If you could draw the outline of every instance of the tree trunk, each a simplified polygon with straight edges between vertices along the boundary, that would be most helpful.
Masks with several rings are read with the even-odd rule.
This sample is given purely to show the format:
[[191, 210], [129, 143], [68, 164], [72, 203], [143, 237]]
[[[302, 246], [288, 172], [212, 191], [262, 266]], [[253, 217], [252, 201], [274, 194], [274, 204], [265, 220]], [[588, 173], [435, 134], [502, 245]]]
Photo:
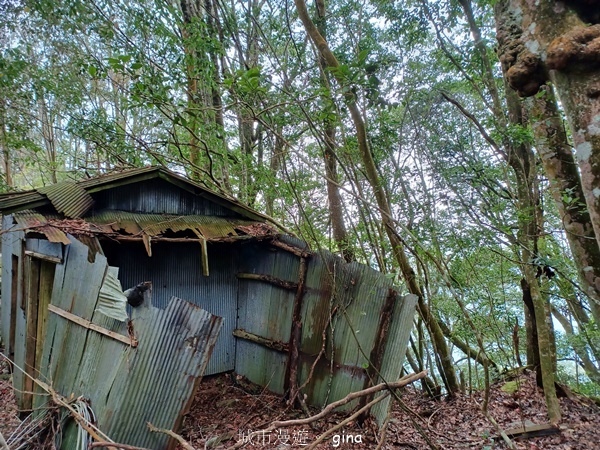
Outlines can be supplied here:
[[0, 147], [2, 159], [2, 164], [4, 180], [4, 184], [8, 187], [12, 187], [13, 185], [10, 150], [8, 146], [8, 140], [6, 122], [7, 117], [6, 115], [5, 100], [0, 98]]
[[[442, 375], [449, 394], [451, 395], [461, 390], [454, 367], [451, 354], [439, 325], [429, 307], [425, 302], [413, 269], [410, 264], [401, 239], [396, 232], [388, 199], [384, 190], [368, 144], [366, 127], [356, 102], [355, 94], [346, 84], [345, 80], [338, 72], [333, 71], [337, 81], [345, 90], [345, 98], [356, 133], [359, 151], [361, 155], [366, 177], [373, 190], [380, 213], [383, 226], [392, 246], [392, 250], [405, 279], [410, 292], [418, 296], [418, 309], [431, 335], [433, 345], [440, 358], [444, 373]], [[324, 58], [328, 67], [335, 69], [339, 67], [339, 63], [336, 58], [310, 18], [304, 0], [294, 0], [300, 18], [308, 35]]]
[[527, 0], [513, 0], [507, 4], [507, 14], [519, 28], [519, 34], [512, 39], [514, 46], [503, 54], [504, 63], [508, 66], [507, 78], [510, 84], [522, 96], [533, 96], [546, 81], [552, 81], [563, 106], [570, 126], [580, 170], [583, 192], [598, 245], [600, 245], [600, 73], [596, 68], [599, 56], [600, 26], [597, 15], [591, 8], [591, 15], [570, 8], [575, 2], [556, 2], [552, 0], [543, 0], [534, 3]]
[[[345, 224], [343, 206], [338, 184], [336, 145], [336, 121], [337, 117], [334, 113], [333, 99], [331, 94], [329, 77], [326, 69], [328, 64], [320, 51], [318, 55], [320, 74], [320, 83], [323, 90], [324, 110], [323, 131], [324, 157], [328, 200], [331, 224], [334, 240], [343, 258], [348, 262], [354, 261], [354, 256], [350, 244]], [[323, 39], [327, 40], [326, 6], [324, 0], [315, 0], [317, 16], [316, 24], [317, 28]]]
[[[516, 176], [519, 216], [519, 228], [518, 239], [520, 246], [520, 258], [523, 276], [529, 291], [534, 313], [539, 359], [539, 369], [550, 421], [555, 424], [560, 421], [561, 414], [555, 388], [555, 344], [548, 302], [542, 293], [537, 275], [536, 259], [538, 255], [538, 240], [542, 230], [542, 219], [539, 204], [539, 193], [535, 159], [531, 148], [528, 144], [507, 142], [507, 161], [514, 171]], [[512, 124], [526, 126], [521, 104], [515, 92], [508, 84], [510, 77], [510, 68], [506, 56], [514, 47], [515, 43], [514, 39], [519, 37], [510, 9], [509, 1], [499, 1], [495, 9], [499, 53], [506, 85], [506, 93], [509, 119]]]
[[596, 323], [600, 323], [600, 248], [597, 244], [596, 237], [587, 208], [584, 203], [584, 196], [578, 170], [567, 137], [551, 86], [543, 86], [539, 95], [528, 99], [525, 103], [530, 111], [530, 120], [534, 133], [536, 147], [542, 161], [545, 173], [550, 182], [550, 189], [560, 215], [579, 276], [579, 280], [583, 290], [589, 299], [589, 306]]
[[[211, 154], [218, 154], [217, 143], [223, 142], [219, 135], [222, 120], [221, 113], [220, 96], [216, 82], [218, 78], [218, 71], [215, 64], [218, 60], [215, 46], [208, 41], [216, 41], [216, 31], [213, 21], [213, 8], [211, 0], [180, 0], [179, 4], [182, 14], [181, 34], [183, 39], [182, 43], [186, 59], [187, 99], [187, 107], [185, 119], [189, 136], [188, 146], [189, 150], [190, 177], [199, 181], [203, 172], [208, 173], [213, 181], [219, 183], [215, 176], [215, 162]], [[201, 45], [206, 46], [207, 50], [203, 50]]]

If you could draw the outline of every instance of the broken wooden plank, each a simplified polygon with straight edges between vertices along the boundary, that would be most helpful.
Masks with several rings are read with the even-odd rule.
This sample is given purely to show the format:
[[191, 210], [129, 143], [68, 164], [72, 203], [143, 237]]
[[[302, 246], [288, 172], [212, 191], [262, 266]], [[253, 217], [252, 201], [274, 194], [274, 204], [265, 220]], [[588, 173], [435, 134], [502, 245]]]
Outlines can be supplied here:
[[68, 320], [88, 329], [90, 329], [135, 348], [138, 344], [136, 340], [131, 338], [132, 337], [122, 335], [106, 329], [76, 315], [50, 304], [48, 306], [48, 310]]
[[40, 262], [30, 258], [26, 258], [25, 269], [25, 294], [26, 312], [25, 316], [26, 322], [25, 349], [25, 372], [27, 375], [24, 380], [24, 388], [22, 404], [22, 410], [28, 411], [32, 409], [33, 401], [33, 393], [34, 385], [33, 380], [37, 375], [35, 372], [35, 357], [37, 342], [37, 330], [39, 303], [38, 291], [39, 291]]
[[34, 258], [50, 262], [57, 264], [61, 264], [63, 259], [52, 256], [37, 252], [29, 250], [25, 250], [25, 255]]
[[298, 290], [298, 283], [293, 282], [280, 279], [270, 275], [265, 274], [241, 273], [237, 273], [237, 279], [245, 279], [250, 280], [263, 281], [282, 288], [294, 291]]
[[142, 238], [148, 257], [152, 257], [151, 238], [151, 236], [147, 234], [143, 233], [145, 234], [142, 234]]
[[289, 352], [289, 344], [269, 339], [246, 331], [242, 329], [236, 329], [232, 332], [233, 336], [250, 341], [281, 352]]
[[509, 438], [526, 439], [536, 437], [552, 435], [560, 433], [560, 429], [557, 427], [549, 423], [544, 424], [530, 425], [527, 426], [514, 428], [505, 430], [505, 432]]

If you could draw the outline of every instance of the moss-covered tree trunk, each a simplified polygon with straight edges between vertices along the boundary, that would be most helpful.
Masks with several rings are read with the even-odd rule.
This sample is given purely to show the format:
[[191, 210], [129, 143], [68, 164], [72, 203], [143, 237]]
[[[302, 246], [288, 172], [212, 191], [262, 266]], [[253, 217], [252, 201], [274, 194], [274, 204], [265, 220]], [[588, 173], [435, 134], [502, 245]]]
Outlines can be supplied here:
[[550, 188], [565, 229], [567, 238], [578, 272], [581, 287], [589, 299], [589, 307], [596, 323], [600, 323], [600, 248], [597, 244], [596, 237], [584, 199], [583, 191], [576, 162], [571, 150], [552, 88], [548, 86], [542, 86], [540, 93], [525, 102], [528, 107], [530, 120], [534, 133], [536, 148], [540, 156], [546, 175], [550, 182]]
[[528, 0], [514, 0], [508, 4], [508, 14], [519, 28], [519, 36], [515, 39], [511, 48], [503, 55], [504, 63], [508, 65], [507, 79], [511, 85], [522, 96], [532, 96], [538, 93], [540, 86], [551, 80], [563, 105], [569, 123], [580, 171], [583, 192], [598, 245], [600, 245], [600, 73], [598, 69], [600, 58], [600, 12], [595, 2], [586, 2], [543, 0], [535, 2]]

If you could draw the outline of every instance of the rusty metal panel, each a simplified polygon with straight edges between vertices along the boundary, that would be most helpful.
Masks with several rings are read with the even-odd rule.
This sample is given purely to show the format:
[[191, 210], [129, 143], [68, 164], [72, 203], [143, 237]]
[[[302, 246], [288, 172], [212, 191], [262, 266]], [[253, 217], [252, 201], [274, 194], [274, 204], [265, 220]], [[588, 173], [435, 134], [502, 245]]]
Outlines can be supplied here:
[[[415, 312], [418, 297], [413, 294], [409, 294], [398, 299], [394, 307], [389, 334], [389, 338], [385, 349], [382, 367], [380, 370], [381, 378], [376, 382], [389, 381], [395, 381], [399, 379], [401, 375], [402, 363], [406, 352]], [[387, 414], [391, 399], [389, 398], [382, 401], [373, 408], [372, 413], [377, 419], [381, 426]]]
[[207, 239], [238, 236], [237, 227], [242, 226], [249, 226], [259, 224], [260, 222], [214, 216], [190, 215], [178, 215], [135, 213], [118, 210], [105, 210], [85, 218], [86, 221], [94, 224], [108, 226], [115, 232], [123, 232], [134, 235], [146, 234], [150, 236], [155, 236], [163, 234], [169, 231], [175, 232], [190, 231]]
[[61, 213], [70, 218], [79, 218], [88, 211], [94, 202], [91, 196], [80, 186], [74, 182], [70, 181], [64, 181], [55, 184], [43, 187], [38, 189], [39, 192], [47, 196], [57, 212]]
[[237, 246], [230, 244], [208, 244], [208, 260], [211, 267], [210, 276], [203, 276], [200, 255], [201, 248], [199, 244], [156, 242], [152, 244], [152, 257], [148, 256], [142, 243], [123, 242], [119, 244], [104, 241], [103, 246], [110, 265], [120, 267], [119, 277], [124, 289], [134, 286], [143, 281], [151, 281], [153, 285], [153, 305], [159, 308], [166, 308], [172, 295], [183, 298], [213, 314], [223, 317], [223, 330], [216, 345], [206, 372], [207, 375], [233, 370], [235, 365], [235, 339], [232, 335], [237, 323], [237, 309], [238, 281], [236, 276], [240, 259]]
[[[290, 338], [292, 312], [295, 293], [270, 284], [249, 280], [239, 279], [238, 327], [256, 335], [277, 341], [288, 342]], [[271, 350], [255, 343], [237, 339], [236, 344], [236, 372], [248, 377], [252, 382], [265, 386], [270, 390], [277, 393], [283, 393], [287, 354]], [[245, 273], [268, 274], [286, 281], [297, 281], [299, 269], [299, 258], [287, 251], [271, 249], [258, 243], [249, 243], [244, 245], [240, 260], [240, 271]]]
[[[392, 282], [382, 274], [358, 263], [347, 264], [340, 258], [322, 250], [312, 253], [308, 260], [301, 314], [301, 339], [298, 384], [309, 381], [302, 391], [312, 405], [322, 406], [365, 387], [371, 354], [378, 340], [378, 331], [386, 302], [391, 294], [395, 297]], [[286, 341], [290, 336], [292, 310], [281, 306], [293, 304], [293, 294], [268, 284], [242, 279], [240, 283], [239, 310], [239, 327], [264, 338]], [[236, 371], [253, 381], [282, 394], [287, 368], [287, 355], [241, 339], [237, 343]], [[392, 309], [392, 321], [384, 347], [381, 374], [388, 379], [397, 379], [401, 370], [414, 314], [414, 300], [410, 295], [407, 300], [397, 300]], [[246, 245], [247, 250], [242, 257], [243, 272], [267, 274], [298, 283], [299, 256], [280, 250], [267, 249], [259, 245]], [[296, 238], [282, 237], [284, 244], [303, 249], [306, 244]], [[384, 401], [378, 410], [374, 411], [378, 420], [383, 421], [388, 403]], [[288, 297], [287, 302], [272, 303], [278, 295]], [[312, 369], [312, 378], [307, 379]], [[356, 406], [351, 403], [346, 408]]]
[[173, 297], [164, 311], [153, 308], [134, 310], [133, 319], [140, 344], [133, 355], [121, 361], [121, 371], [116, 380], [124, 386], [122, 391], [112, 388], [107, 399], [107, 411], [115, 411], [110, 420], [101, 425], [114, 440], [154, 449], [165, 448], [168, 438], [157, 433], [149, 433], [146, 425], [148, 421], [159, 428], [174, 429], [178, 417], [185, 413], [190, 399], [206, 367], [221, 327], [222, 319], [186, 301]]
[[[116, 441], [152, 449], [166, 448], [168, 436], [149, 432], [145, 423], [150, 422], [161, 428], [173, 429], [188, 406], [189, 401], [205, 369], [222, 325], [222, 319], [186, 301], [173, 297], [164, 310], [148, 305], [133, 309], [132, 314], [133, 329], [139, 345], [135, 348], [54, 314], [49, 316], [41, 368], [41, 378], [51, 380], [56, 390], [66, 396], [72, 394], [89, 398], [97, 417], [98, 427]], [[65, 255], [65, 262], [57, 266], [52, 301], [53, 305], [119, 334], [127, 335], [127, 326], [96, 311], [99, 292], [108, 266], [105, 256], [97, 255], [94, 264], [87, 260], [88, 248], [74, 239]]]
[[48, 224], [49, 217], [43, 215], [34, 211], [27, 210], [15, 213], [14, 214], [15, 221], [24, 229], [31, 230], [43, 234], [47, 237], [50, 242], [55, 243], [69, 244], [70, 242], [65, 233], [60, 229], [52, 226]]

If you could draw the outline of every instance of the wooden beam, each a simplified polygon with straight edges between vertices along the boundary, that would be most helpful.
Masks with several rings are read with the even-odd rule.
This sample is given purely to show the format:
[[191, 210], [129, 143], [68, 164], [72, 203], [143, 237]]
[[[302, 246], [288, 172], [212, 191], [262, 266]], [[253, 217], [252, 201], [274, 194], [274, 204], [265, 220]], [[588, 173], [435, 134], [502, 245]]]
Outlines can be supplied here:
[[284, 280], [265, 274], [242, 273], [238, 273], [237, 276], [238, 279], [245, 279], [250, 280], [263, 281], [282, 288], [289, 290], [296, 291], [298, 287], [298, 283], [293, 282]]
[[57, 264], [61, 264], [63, 262], [62, 258], [60, 258], [40, 253], [34, 251], [26, 250], [24, 251], [25, 255], [34, 258], [50, 262]]
[[277, 240], [272, 240], [270, 243], [271, 245], [289, 252], [298, 256], [302, 258], [307, 258], [311, 256], [311, 253], [301, 248], [289, 245]]
[[135, 348], [138, 344], [136, 340], [128, 336], [125, 336], [99, 326], [86, 319], [77, 316], [54, 305], [48, 305], [48, 310], [66, 319], [86, 328], [97, 332]]
[[295, 296], [292, 315], [292, 326], [290, 334], [289, 349], [286, 371], [286, 377], [284, 381], [285, 388], [289, 388], [289, 395], [288, 404], [293, 406], [296, 401], [298, 393], [298, 378], [299, 356], [301, 341], [301, 331], [302, 326], [301, 317], [301, 311], [305, 290], [305, 286], [307, 271], [307, 258], [301, 255], [299, 270], [299, 281]]
[[[204, 239], [208, 243], [232, 243], [247, 240], [261, 240], [253, 236], [241, 236], [233, 237], [227, 236], [229, 237], [220, 237]], [[169, 242], [180, 243], [201, 242], [201, 239], [192, 237], [188, 238], [172, 238], [156, 236], [152, 236], [152, 242]], [[107, 239], [128, 242], [143, 242], [143, 238], [136, 236], [128, 236], [118, 235], [104, 236], [100, 234], [97, 236], [101, 239]]]
[[199, 238], [200, 242], [201, 250], [201, 259], [202, 271], [203, 275], [208, 277], [209, 275], [209, 264], [208, 257], [207, 240], [204, 238]]
[[232, 333], [235, 337], [247, 340], [258, 344], [274, 350], [287, 353], [289, 351], [289, 347], [287, 343], [276, 341], [253, 334], [242, 329], [235, 329]]

